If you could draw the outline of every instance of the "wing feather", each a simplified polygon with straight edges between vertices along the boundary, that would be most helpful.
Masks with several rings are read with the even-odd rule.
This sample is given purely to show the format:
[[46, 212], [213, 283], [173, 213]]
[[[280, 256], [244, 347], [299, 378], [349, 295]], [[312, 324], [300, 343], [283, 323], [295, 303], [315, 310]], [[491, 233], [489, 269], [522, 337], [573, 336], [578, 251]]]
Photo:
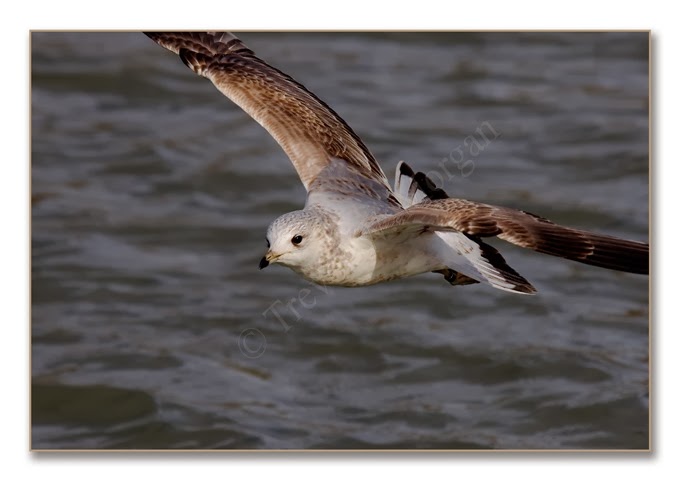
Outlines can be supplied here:
[[649, 243], [628, 240], [606, 235], [598, 234], [559, 225], [534, 214], [509, 208], [494, 206], [461, 199], [447, 198], [446, 199], [426, 200], [392, 216], [382, 218], [368, 225], [361, 233], [373, 233], [404, 224], [427, 226], [434, 230], [455, 231], [478, 238], [495, 236], [519, 246], [543, 253], [568, 259], [586, 264], [604, 268], [640, 274], [649, 274]]
[[390, 190], [388, 182], [381, 168], [366, 146], [345, 121], [320, 99], [291, 77], [261, 60], [234, 35], [223, 32], [150, 32], [145, 34], [163, 47], [179, 55], [183, 62], [196, 73], [211, 80], [217, 89], [239, 106], [265, 128], [275, 139], [291, 160], [302, 182], [308, 190], [311, 183], [334, 158], [343, 160], [357, 172], [367, 178], [378, 181]]

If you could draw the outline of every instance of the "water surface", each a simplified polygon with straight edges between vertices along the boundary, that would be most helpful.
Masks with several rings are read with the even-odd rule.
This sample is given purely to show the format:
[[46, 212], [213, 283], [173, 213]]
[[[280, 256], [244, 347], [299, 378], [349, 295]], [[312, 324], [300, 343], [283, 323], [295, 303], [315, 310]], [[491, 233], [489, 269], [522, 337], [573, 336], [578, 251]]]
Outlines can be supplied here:
[[[636, 448], [648, 447], [648, 277], [603, 270], [496, 243], [510, 264], [538, 288], [538, 296], [513, 295], [478, 285], [451, 288], [440, 276], [427, 275], [360, 289], [314, 287], [283, 267], [257, 270], [269, 221], [303, 205], [305, 192], [286, 156], [262, 128], [169, 53], [138, 33], [33, 33], [32, 50], [32, 448]], [[637, 240], [648, 240], [648, 34], [499, 34], [244, 33], [240, 37], [263, 58], [299, 80], [333, 107], [365, 141], [390, 177], [399, 159], [441, 181], [451, 195], [528, 210], [565, 224]]]

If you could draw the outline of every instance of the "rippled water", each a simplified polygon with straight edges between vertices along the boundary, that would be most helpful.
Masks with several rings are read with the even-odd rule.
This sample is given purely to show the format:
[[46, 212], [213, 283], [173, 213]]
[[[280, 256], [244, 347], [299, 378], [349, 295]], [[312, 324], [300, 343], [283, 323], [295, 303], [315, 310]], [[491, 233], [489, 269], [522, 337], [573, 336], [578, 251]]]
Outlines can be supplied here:
[[[496, 243], [511, 264], [540, 290], [536, 297], [512, 295], [479, 285], [451, 287], [438, 276], [427, 275], [366, 288], [352, 289], [313, 287], [284, 267], [257, 270], [269, 221], [304, 204], [304, 190], [286, 156], [263, 129], [170, 54], [139, 33], [33, 33], [32, 43], [32, 448], [648, 448], [648, 278], [594, 268]], [[442, 181], [450, 195], [525, 209], [565, 224], [639, 240], [648, 239], [648, 42], [646, 33], [420, 34], [304, 34], [244, 33], [240, 37], [263, 58], [295, 77], [327, 102], [359, 133], [390, 176], [400, 159]], [[499, 134], [474, 151], [470, 142], [486, 124]], [[458, 171], [451, 159], [466, 159]]]

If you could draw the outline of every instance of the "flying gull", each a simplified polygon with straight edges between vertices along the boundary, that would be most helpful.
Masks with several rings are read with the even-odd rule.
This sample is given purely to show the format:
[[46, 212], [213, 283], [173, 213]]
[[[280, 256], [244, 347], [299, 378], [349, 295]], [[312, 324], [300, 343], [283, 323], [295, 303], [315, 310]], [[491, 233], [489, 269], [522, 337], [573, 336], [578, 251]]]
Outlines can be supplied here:
[[266, 235], [268, 250], [259, 265], [260, 269], [274, 263], [286, 266], [316, 284], [351, 287], [364, 286], [429, 272], [439, 273], [452, 285], [483, 283], [513, 293], [532, 294], [537, 290], [509, 265], [497, 250], [482, 240], [486, 237], [496, 237], [525, 248], [594, 266], [640, 274], [649, 274], [649, 244], [562, 226], [528, 212], [450, 197], [424, 174], [415, 172], [403, 161], [397, 166], [394, 187], [390, 185], [379, 164], [359, 137], [330, 107], [294, 79], [263, 61], [232, 34], [208, 32], [146, 33], [157, 43], [180, 56], [181, 60], [196, 73], [210, 80], [216, 88], [262, 125], [274, 138], [289, 157], [307, 191], [304, 209], [282, 215], [269, 225]]

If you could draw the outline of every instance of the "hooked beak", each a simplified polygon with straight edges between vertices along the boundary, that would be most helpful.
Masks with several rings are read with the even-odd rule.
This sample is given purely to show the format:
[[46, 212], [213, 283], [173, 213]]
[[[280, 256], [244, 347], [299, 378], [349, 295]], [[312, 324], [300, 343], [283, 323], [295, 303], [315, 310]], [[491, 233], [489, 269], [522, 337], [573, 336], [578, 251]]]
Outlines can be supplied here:
[[260, 260], [259, 265], [259, 269], [261, 270], [265, 268], [271, 264], [269, 263], [275, 262], [276, 260], [279, 256], [273, 254], [271, 251], [267, 251], [266, 255]]
[[262, 258], [259, 263], [259, 269], [261, 270], [268, 266], [269, 264], [269, 262], [266, 257], [264, 257]]

